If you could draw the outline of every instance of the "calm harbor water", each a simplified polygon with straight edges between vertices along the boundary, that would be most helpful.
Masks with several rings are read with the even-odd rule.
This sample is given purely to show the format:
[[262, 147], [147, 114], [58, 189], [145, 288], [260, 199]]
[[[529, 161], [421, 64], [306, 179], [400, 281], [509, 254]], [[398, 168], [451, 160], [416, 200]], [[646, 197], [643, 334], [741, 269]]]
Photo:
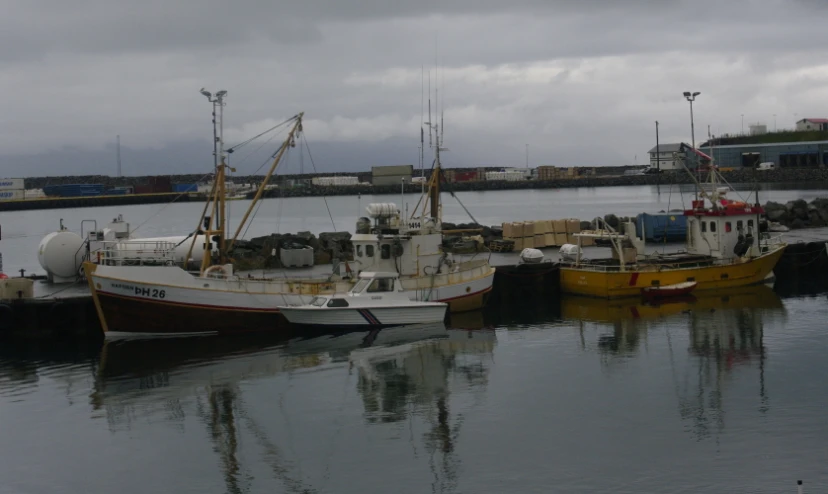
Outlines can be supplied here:
[[423, 326], [311, 339], [213, 338], [116, 341], [95, 345], [6, 343], [0, 350], [0, 472], [2, 493], [153, 492], [241, 493], [246, 492], [360, 493], [369, 492], [638, 492], [795, 492], [795, 480], [804, 478], [808, 493], [828, 490], [828, 394], [824, 382], [828, 346], [826, 294], [783, 297], [764, 286], [652, 307], [635, 303], [614, 303], [574, 297], [543, 301], [541, 309], [492, 307], [484, 314], [465, 314], [444, 326]]
[[[828, 390], [823, 382], [828, 371], [827, 292], [821, 288], [759, 286], [654, 306], [571, 297], [511, 299], [494, 301], [485, 312], [456, 315], [449, 324], [327, 336], [176, 339], [45, 343], [3, 342], [0, 353], [0, 493], [155, 492], [241, 493], [264, 492], [336, 493], [407, 492], [497, 493], [506, 492], [795, 492], [797, 478], [806, 481], [806, 492], [828, 492]], [[672, 208], [675, 200], [650, 187], [545, 191], [487, 192], [460, 195], [479, 222], [566, 217], [589, 218], [611, 212], [623, 215]], [[6, 272], [18, 267], [40, 271], [33, 254], [41, 237], [62, 217], [68, 227], [79, 230], [81, 219], [96, 218], [99, 224], [121, 213], [145, 235], [175, 234], [192, 229], [200, 204], [25, 212], [0, 215]], [[332, 229], [324, 201], [316, 198], [265, 201], [248, 235]], [[358, 198], [328, 198], [336, 229], [351, 229], [359, 210]], [[822, 190], [763, 190], [761, 201], [820, 197]], [[446, 197], [446, 221], [464, 221], [463, 209]], [[399, 197], [361, 198], [361, 208], [373, 201], [399, 201]], [[241, 217], [244, 202], [233, 202], [233, 217]]]

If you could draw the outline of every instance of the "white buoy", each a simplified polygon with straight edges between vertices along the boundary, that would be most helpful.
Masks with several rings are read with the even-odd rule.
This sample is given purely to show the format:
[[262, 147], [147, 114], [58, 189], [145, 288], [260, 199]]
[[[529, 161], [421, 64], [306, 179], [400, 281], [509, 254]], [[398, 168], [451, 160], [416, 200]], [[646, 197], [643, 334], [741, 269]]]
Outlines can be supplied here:
[[520, 255], [520, 259], [525, 263], [530, 264], [536, 264], [541, 262], [544, 258], [544, 254], [540, 250], [532, 248], [524, 248]]

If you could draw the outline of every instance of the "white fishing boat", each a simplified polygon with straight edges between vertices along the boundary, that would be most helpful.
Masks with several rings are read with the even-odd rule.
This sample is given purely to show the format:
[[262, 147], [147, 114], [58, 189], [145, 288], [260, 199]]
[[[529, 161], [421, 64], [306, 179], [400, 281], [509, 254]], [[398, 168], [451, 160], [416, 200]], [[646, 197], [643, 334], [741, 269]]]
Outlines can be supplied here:
[[[334, 264], [332, 274], [300, 278], [288, 278], [284, 272], [240, 272], [235, 268], [233, 246], [259, 204], [267, 183], [285, 154], [294, 147], [302, 128], [303, 112], [284, 122], [289, 130], [257, 192], [232, 237], [227, 232], [224, 189], [226, 166], [221, 141], [213, 191], [198, 220], [197, 234], [182, 243], [156, 243], [144, 250], [139, 264], [125, 263], [116, 243], [104, 249], [98, 263], [84, 262], [84, 271], [105, 334], [178, 335], [213, 333], [234, 333], [277, 330], [284, 321], [279, 307], [307, 304], [314, 297], [346, 292], [356, 283], [360, 272], [397, 272], [402, 293], [411, 301], [446, 302], [451, 313], [482, 309], [492, 287], [494, 272], [487, 255], [459, 262], [442, 249], [441, 211], [439, 201], [440, 182], [439, 139], [435, 151], [435, 164], [427, 187], [412, 216], [403, 218], [400, 207], [390, 203], [370, 204], [367, 209], [369, 218], [358, 218], [356, 234], [352, 236], [355, 253], [354, 259]], [[185, 245], [184, 265], [192, 265], [196, 248], [211, 253], [202, 257], [199, 270], [195, 273], [177, 265], [176, 249], [180, 250]]]
[[380, 327], [439, 322], [445, 319], [448, 304], [441, 302], [430, 302], [412, 301], [405, 293], [397, 273], [361, 272], [357, 284], [347, 293], [317, 296], [306, 305], [278, 308], [291, 324], [350, 328], [361, 327]]

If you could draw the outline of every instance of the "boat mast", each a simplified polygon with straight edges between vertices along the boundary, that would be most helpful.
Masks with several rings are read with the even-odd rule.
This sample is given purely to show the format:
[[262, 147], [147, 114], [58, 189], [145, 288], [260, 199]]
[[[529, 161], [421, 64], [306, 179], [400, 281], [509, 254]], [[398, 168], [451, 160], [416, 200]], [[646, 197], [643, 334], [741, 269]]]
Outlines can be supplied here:
[[296, 146], [295, 139], [296, 135], [302, 131], [302, 120], [304, 113], [302, 112], [292, 118], [295, 122], [286, 139], [282, 144], [270, 168], [261, 183], [256, 193], [242, 219], [238, 226], [234, 235], [228, 246], [228, 251], [232, 249], [234, 244], [242, 230], [247, 220], [263, 193], [272, 175], [287, 149]]
[[440, 151], [441, 141], [439, 133], [438, 125], [435, 125], [435, 165], [433, 169], [429, 190], [430, 212], [431, 217], [438, 219], [440, 218], [440, 190], [441, 172]]
[[[220, 262], [225, 262], [224, 235], [225, 217], [224, 204], [225, 166], [223, 152], [223, 108], [225, 104], [224, 99], [227, 94], [227, 90], [220, 90], [214, 95], [202, 87], [200, 93], [206, 97], [213, 105], [212, 118], [213, 125], [214, 157], [214, 179], [211, 191], [201, 215], [197, 229], [185, 260], [185, 265], [189, 260], [194, 246], [198, 231], [203, 228], [205, 237], [204, 244], [204, 253], [201, 264], [202, 273], [211, 265], [212, 239], [218, 236]], [[211, 202], [213, 207], [213, 214], [206, 216]], [[219, 107], [219, 114], [217, 119], [216, 111]], [[215, 228], [212, 227], [215, 220]]]

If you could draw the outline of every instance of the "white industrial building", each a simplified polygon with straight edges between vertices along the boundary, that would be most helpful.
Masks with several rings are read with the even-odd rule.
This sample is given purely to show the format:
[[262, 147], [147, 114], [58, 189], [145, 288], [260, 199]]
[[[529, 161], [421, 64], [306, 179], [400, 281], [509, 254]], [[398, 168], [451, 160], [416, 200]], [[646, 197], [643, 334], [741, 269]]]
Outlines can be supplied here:
[[655, 168], [659, 168], [662, 170], [674, 170], [683, 168], [687, 155], [687, 151], [692, 149], [691, 145], [681, 142], [679, 143], [665, 143], [652, 148], [649, 152], [650, 158], [650, 167]]
[[805, 118], [796, 122], [796, 131], [828, 131], [828, 119], [824, 118]]

